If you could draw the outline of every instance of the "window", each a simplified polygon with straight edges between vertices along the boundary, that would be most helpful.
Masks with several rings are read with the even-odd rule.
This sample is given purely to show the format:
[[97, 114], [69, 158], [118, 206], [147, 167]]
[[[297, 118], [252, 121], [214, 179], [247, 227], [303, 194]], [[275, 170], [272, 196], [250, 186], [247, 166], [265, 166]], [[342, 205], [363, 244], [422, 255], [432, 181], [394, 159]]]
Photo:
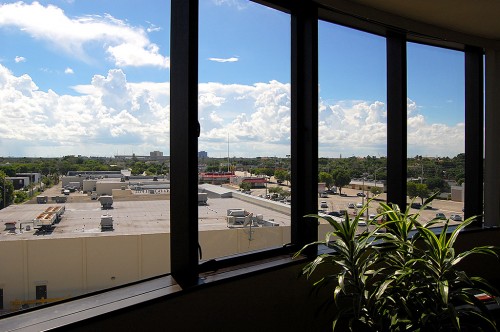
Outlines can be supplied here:
[[203, 260], [211, 259], [281, 246], [290, 243], [291, 200], [290, 165], [290, 129], [291, 123], [290, 102], [290, 15], [248, 1], [220, 2], [201, 0], [200, 4], [199, 33], [199, 54], [198, 117], [201, 129], [198, 144], [199, 151], [204, 151], [199, 159], [199, 239]]
[[[346, 212], [352, 217], [359, 213], [358, 205], [362, 205], [369, 199], [377, 195], [378, 199], [385, 199], [385, 189], [387, 145], [386, 75], [385, 38], [323, 21], [319, 21], [319, 89], [320, 93], [319, 118], [319, 159], [318, 164], [319, 182], [318, 189], [319, 193], [318, 202], [327, 199], [327, 209], [320, 207], [320, 213], [341, 216]], [[372, 215], [377, 215], [377, 201], [372, 201], [363, 218], [367, 219]]]
[[422, 216], [430, 220], [436, 217], [436, 213], [443, 213], [447, 219], [453, 214], [460, 214], [463, 218], [464, 198], [465, 166], [465, 104], [464, 91], [465, 77], [464, 52], [412, 43], [408, 43], [408, 173], [408, 189], [409, 199], [415, 198], [416, 207], [423, 203], [422, 199], [434, 192], [439, 192], [439, 197], [433, 203], [433, 210], [423, 211]]
[[[0, 253], [3, 262], [9, 262], [9, 269], [0, 269], [0, 281], [9, 291], [5, 293], [5, 311], [15, 311], [21, 307], [32, 306], [41, 298], [51, 302], [168, 273], [171, 269], [168, 252], [169, 230], [169, 173], [170, 139], [169, 134], [170, 0], [143, 3], [138, 11], [136, 1], [97, 3], [66, 1], [23, 2], [5, 1], [0, 4], [0, 37], [2, 41], [0, 72], [0, 114], [3, 119], [0, 128], [0, 197], [6, 197], [9, 205], [0, 211], [0, 222], [11, 222], [9, 230], [0, 229]], [[52, 285], [48, 295], [46, 285], [32, 286], [36, 280], [47, 280]], [[106, 203], [98, 197], [113, 195], [113, 201]], [[19, 204], [28, 200], [35, 204]], [[5, 187], [4, 172], [8, 179]]]

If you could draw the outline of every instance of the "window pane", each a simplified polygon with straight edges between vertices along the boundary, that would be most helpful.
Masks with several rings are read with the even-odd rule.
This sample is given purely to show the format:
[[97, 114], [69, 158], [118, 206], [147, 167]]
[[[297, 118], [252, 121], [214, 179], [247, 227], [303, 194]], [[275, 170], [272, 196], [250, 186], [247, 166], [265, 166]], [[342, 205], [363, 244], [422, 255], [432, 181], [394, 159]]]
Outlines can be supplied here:
[[439, 198], [433, 202], [432, 208], [423, 212], [423, 218], [429, 220], [436, 217], [446, 219], [446, 218], [463, 219], [463, 183], [465, 176], [465, 139], [464, 54], [461, 52], [435, 47], [412, 43], [407, 43], [408, 89], [408, 193], [410, 202], [414, 196], [419, 196], [413, 201], [416, 209], [423, 203], [421, 197], [425, 197], [434, 192], [440, 191]]
[[[318, 204], [320, 212], [342, 217], [346, 211], [351, 217], [357, 214], [363, 204], [376, 195], [376, 200], [372, 200], [360, 226], [365, 227], [367, 218], [377, 215], [378, 200], [385, 200], [385, 192], [387, 141], [386, 91], [386, 64], [385, 39], [377, 36], [326, 22], [319, 21], [319, 150], [318, 189], [319, 193]], [[320, 227], [319, 238], [323, 239], [324, 230], [329, 228], [326, 223]]]
[[216, 2], [204, 0], [200, 2], [199, 77], [199, 119], [201, 130], [199, 141], [199, 225], [202, 260], [242, 253], [265, 248], [278, 247], [290, 242], [290, 124], [290, 15], [247, 1]]
[[169, 181], [169, 60], [170, 0], [142, 3], [138, 11], [138, 1], [125, 0], [103, 2], [83, 1], [3, 2], [0, 6], [0, 37], [2, 48], [0, 55], [0, 197], [7, 199], [1, 201], [0, 223], [0, 258], [4, 268], [0, 269], [0, 283], [4, 312], [43, 304], [110, 287], [116, 286], [169, 272]]

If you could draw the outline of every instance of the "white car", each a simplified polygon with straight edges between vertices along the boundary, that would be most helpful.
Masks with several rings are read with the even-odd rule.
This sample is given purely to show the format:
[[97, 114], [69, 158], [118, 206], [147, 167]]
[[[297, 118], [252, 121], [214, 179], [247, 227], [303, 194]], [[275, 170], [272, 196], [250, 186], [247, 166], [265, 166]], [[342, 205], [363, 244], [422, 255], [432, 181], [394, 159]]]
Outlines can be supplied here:
[[451, 216], [450, 214], [450, 219], [454, 221], [462, 221], [462, 219], [461, 215], [457, 214], [452, 214]]
[[357, 203], [356, 206], [358, 208], [362, 208], [363, 206], [363, 204], [361, 203]]

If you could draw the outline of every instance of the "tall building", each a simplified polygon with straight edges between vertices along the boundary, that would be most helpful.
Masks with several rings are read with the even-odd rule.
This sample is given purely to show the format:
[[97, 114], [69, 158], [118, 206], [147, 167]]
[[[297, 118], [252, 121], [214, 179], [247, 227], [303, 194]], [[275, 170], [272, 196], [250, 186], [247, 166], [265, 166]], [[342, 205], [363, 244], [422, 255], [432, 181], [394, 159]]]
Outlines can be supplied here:
[[159, 151], [154, 151], [150, 152], [150, 157], [163, 157], [163, 152]]

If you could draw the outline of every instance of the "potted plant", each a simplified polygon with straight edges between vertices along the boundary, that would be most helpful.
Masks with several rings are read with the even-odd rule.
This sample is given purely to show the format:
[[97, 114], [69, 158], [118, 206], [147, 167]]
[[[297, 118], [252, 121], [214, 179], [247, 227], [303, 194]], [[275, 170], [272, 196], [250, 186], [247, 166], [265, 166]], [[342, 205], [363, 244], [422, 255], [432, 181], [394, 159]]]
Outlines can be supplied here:
[[420, 211], [426, 208], [436, 195], [432, 195], [421, 207], [418, 213], [412, 214], [409, 207], [403, 212], [395, 205], [380, 203], [379, 214], [371, 224], [370, 231], [366, 228], [358, 229], [358, 223], [368, 207], [368, 201], [353, 219], [346, 214], [344, 220], [340, 222], [331, 217], [314, 215], [306, 216], [325, 219], [334, 229], [326, 235], [325, 240], [312, 243], [301, 249], [296, 256], [309, 246], [318, 244], [330, 248], [329, 252], [320, 255], [304, 266], [301, 273], [309, 279], [317, 276], [319, 266], [331, 270], [322, 275], [314, 282], [314, 286], [333, 286], [334, 314], [332, 318], [332, 327], [357, 331], [450, 331], [477, 330], [496, 331], [496, 325], [484, 303], [476, 295], [482, 293], [495, 299], [496, 290], [482, 278], [469, 276], [456, 266], [461, 260], [473, 254], [483, 254], [497, 256], [498, 248], [490, 246], [477, 247], [457, 254], [453, 247], [461, 230], [475, 219], [469, 218], [452, 230], [447, 219], [436, 235], [432, 226], [443, 220], [433, 220], [427, 223], [420, 222]]

